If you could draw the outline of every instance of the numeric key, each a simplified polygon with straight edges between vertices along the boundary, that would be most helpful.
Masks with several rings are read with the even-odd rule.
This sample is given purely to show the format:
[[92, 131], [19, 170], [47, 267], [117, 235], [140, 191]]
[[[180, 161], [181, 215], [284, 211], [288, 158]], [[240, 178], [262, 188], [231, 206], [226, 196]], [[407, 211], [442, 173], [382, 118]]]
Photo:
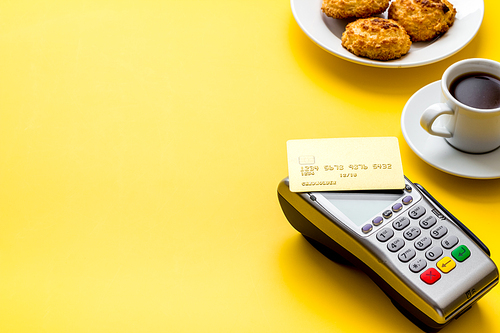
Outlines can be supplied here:
[[434, 247], [426, 252], [426, 254], [425, 254], [427, 259], [433, 261], [440, 257], [443, 253], [443, 250], [439, 247]]
[[380, 242], [384, 242], [388, 240], [393, 237], [394, 233], [394, 232], [392, 229], [388, 228], [384, 228], [377, 233], [376, 237]]
[[445, 226], [441, 225], [439, 226], [438, 226], [432, 230], [431, 231], [430, 233], [433, 238], [438, 239], [442, 238], [446, 233], [447, 235], [448, 230]]
[[410, 224], [410, 220], [406, 217], [401, 217], [395, 220], [394, 219], [392, 226], [393, 224], [394, 229], [399, 230], [401, 230], [405, 228]]
[[404, 238], [408, 240], [412, 240], [419, 236], [421, 233], [421, 229], [417, 227], [411, 227], [403, 233]]
[[430, 237], [425, 236], [415, 242], [415, 247], [419, 250], [423, 250], [430, 246], [432, 243], [432, 241]]
[[403, 248], [405, 244], [405, 241], [401, 238], [395, 238], [395, 239], [388, 243], [387, 246], [388, 250], [392, 252], [396, 252]]
[[419, 223], [422, 228], [427, 229], [431, 227], [437, 223], [437, 221], [436, 217], [430, 215], [421, 219]]
[[407, 262], [416, 256], [416, 251], [415, 250], [411, 248], [407, 248], [399, 253], [398, 257], [400, 261], [405, 262]]

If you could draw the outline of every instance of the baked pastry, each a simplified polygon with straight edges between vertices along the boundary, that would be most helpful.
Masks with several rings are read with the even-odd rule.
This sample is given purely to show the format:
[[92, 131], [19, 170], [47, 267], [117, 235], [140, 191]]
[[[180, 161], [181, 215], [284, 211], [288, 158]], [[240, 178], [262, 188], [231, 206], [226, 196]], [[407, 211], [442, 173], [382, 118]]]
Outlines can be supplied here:
[[323, 0], [321, 9], [326, 15], [335, 19], [342, 19], [355, 17], [362, 18], [371, 16], [382, 13], [389, 7], [390, 0]]
[[454, 22], [456, 10], [451, 3], [446, 0], [396, 0], [391, 3], [388, 12], [388, 18], [395, 20], [404, 27], [413, 42], [422, 41], [429, 41], [441, 34], [447, 32]]
[[341, 41], [342, 46], [355, 55], [377, 60], [390, 60], [400, 58], [408, 52], [412, 43], [409, 36], [403, 27], [393, 20], [376, 17], [360, 19], [348, 24], [342, 36]]

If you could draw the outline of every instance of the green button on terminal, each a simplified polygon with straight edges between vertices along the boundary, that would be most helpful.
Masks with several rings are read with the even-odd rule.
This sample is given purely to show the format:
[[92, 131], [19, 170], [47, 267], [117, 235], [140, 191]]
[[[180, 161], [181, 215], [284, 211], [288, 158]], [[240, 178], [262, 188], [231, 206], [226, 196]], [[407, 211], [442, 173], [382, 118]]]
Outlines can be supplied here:
[[468, 258], [470, 257], [471, 253], [469, 249], [464, 245], [461, 245], [452, 251], [452, 255], [457, 261], [462, 262]]

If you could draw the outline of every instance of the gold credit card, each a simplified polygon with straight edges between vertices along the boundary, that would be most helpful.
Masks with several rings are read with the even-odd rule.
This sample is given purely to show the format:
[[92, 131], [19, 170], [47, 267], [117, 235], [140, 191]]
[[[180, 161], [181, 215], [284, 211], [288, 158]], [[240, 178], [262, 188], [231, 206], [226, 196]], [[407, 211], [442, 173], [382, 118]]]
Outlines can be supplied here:
[[292, 192], [332, 191], [357, 190], [372, 190], [403, 189], [405, 185], [402, 164], [397, 137], [361, 137], [356, 138], [307, 139], [303, 140], [287, 140], [288, 167], [289, 173], [289, 187]]

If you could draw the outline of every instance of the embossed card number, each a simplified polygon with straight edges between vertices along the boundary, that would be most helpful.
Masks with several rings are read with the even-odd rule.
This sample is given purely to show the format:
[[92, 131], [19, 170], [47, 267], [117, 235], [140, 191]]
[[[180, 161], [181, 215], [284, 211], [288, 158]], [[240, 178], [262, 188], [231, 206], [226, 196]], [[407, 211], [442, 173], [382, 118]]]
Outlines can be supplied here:
[[394, 189], [401, 189], [405, 186], [398, 141], [396, 137], [372, 137], [370, 138], [341, 138], [323, 139], [289, 140], [287, 146], [290, 190], [294, 192], [325, 191]]

